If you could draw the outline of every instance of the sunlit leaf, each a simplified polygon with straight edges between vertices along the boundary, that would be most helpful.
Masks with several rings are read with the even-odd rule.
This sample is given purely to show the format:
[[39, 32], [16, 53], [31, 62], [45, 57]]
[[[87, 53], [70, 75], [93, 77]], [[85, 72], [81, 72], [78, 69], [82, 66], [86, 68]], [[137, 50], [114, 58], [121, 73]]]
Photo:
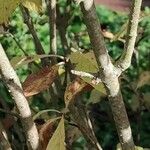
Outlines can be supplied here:
[[13, 57], [11, 61], [10, 62], [14, 69], [16, 69], [22, 66], [23, 65], [29, 64], [30, 63], [34, 61], [40, 60], [42, 58], [50, 57], [50, 55], [48, 55], [42, 54], [44, 55], [39, 55], [25, 56], [19, 56]]
[[36, 73], [34, 73], [28, 76], [26, 80], [24, 81], [23, 86], [24, 95], [27, 97], [40, 93], [42, 91], [47, 89], [54, 81], [58, 74], [58, 69], [59, 67], [55, 65], [51, 67], [47, 67], [43, 68]]
[[71, 61], [71, 64], [72, 62], [75, 66], [75, 70], [80, 71], [82, 71], [92, 73], [96, 73], [98, 72], [98, 68], [96, 60], [93, 52], [89, 52], [84, 54], [79, 52], [73, 52], [69, 57]]
[[66, 107], [68, 106], [70, 102], [74, 100], [75, 96], [80, 93], [83, 89], [86, 89], [84, 88], [88, 86], [88, 84], [86, 82], [79, 78], [77, 78], [67, 86], [64, 96]]
[[0, 24], [5, 23], [9, 22], [8, 21], [8, 19], [13, 12], [19, 4], [20, 2], [20, 0], [0, 0]]
[[40, 12], [42, 9], [42, 0], [22, 0], [22, 5], [30, 10]]
[[97, 84], [95, 79], [93, 79], [86, 77], [82, 77], [82, 79], [93, 87], [93, 88], [102, 93], [105, 95], [106, 95], [106, 90], [103, 83], [101, 82]]
[[58, 126], [49, 142], [47, 147], [46, 150], [65, 150], [66, 149], [65, 146], [65, 134], [64, 123], [64, 119], [63, 116], [61, 120], [58, 125]]
[[145, 85], [150, 85], [150, 71], [145, 71], [141, 73], [137, 84], [137, 88], [139, 88]]

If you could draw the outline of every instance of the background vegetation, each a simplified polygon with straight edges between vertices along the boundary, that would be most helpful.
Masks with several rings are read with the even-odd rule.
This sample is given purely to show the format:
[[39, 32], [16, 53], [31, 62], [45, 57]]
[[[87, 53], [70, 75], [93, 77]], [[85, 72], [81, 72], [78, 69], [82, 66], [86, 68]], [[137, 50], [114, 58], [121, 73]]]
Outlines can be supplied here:
[[[150, 9], [146, 6], [141, 13], [141, 18], [138, 30], [138, 35], [136, 43], [135, 51], [130, 68], [120, 77], [121, 88], [127, 111], [131, 125], [135, 144], [144, 147], [150, 147], [150, 74], [150, 18]], [[117, 144], [119, 143], [116, 131], [107, 97], [103, 94], [99, 94], [95, 89], [91, 91], [85, 91], [83, 102], [87, 107], [94, 126], [94, 130], [97, 138], [105, 150], [115, 149]], [[26, 55], [30, 56], [36, 54], [34, 44], [30, 33], [24, 22], [19, 8], [18, 7], [11, 17], [11, 21], [5, 33], [0, 35], [0, 40], [10, 60], [15, 64], [13, 61], [18, 61], [21, 57]], [[123, 42], [126, 31], [126, 24], [128, 19], [127, 14], [114, 12], [102, 6], [97, 6], [97, 13], [101, 23], [107, 47], [112, 58], [116, 60], [119, 58], [124, 46]], [[73, 5], [73, 16], [70, 24], [67, 29], [67, 38], [72, 48], [85, 53], [90, 51], [91, 47], [88, 35], [79, 8]], [[64, 98], [58, 96], [57, 103], [49, 97], [47, 90], [29, 98], [29, 103], [33, 113], [34, 114], [47, 109], [57, 110], [63, 113], [64, 109]], [[49, 52], [49, 28], [47, 12], [43, 11], [40, 15], [34, 12], [31, 13], [36, 30], [39, 38], [47, 55]], [[73, 138], [72, 149], [77, 150], [83, 150], [87, 144], [80, 132], [75, 129], [72, 129], [72, 123], [66, 114], [65, 120], [67, 120], [66, 127], [66, 133], [72, 134]], [[16, 71], [22, 83], [29, 74], [38, 71], [41, 63], [39, 59], [34, 62], [18, 67]], [[0, 99], [3, 99], [10, 110], [14, 110], [14, 103], [2, 80], [0, 80]], [[24, 138], [20, 138], [13, 125], [8, 120], [5, 124], [10, 124], [9, 131], [11, 134], [10, 138], [13, 144], [16, 142], [14, 149], [20, 149], [25, 142], [19, 140]], [[57, 113], [51, 111], [42, 115], [36, 120], [38, 127], [50, 118], [59, 117]], [[59, 35], [57, 41], [57, 51], [58, 55], [64, 55], [64, 52]], [[0, 113], [1, 120], [5, 123], [6, 113]], [[63, 1], [59, 2], [63, 13], [64, 5]], [[64, 73], [61, 73], [61, 80], [63, 83], [64, 77]], [[83, 67], [85, 65], [83, 61]], [[21, 142], [22, 145], [18, 144]]]

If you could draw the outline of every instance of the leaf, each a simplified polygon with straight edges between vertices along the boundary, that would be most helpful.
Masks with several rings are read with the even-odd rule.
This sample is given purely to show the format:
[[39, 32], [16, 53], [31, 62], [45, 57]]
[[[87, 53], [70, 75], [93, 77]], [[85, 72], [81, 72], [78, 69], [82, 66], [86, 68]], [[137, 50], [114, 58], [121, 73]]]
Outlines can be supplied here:
[[42, 10], [42, 0], [22, 0], [22, 5], [32, 11], [41, 12]]
[[55, 130], [55, 125], [54, 127], [55, 122], [59, 119], [61, 119], [61, 117], [56, 117], [58, 118], [54, 118], [49, 120], [44, 124], [42, 125], [39, 131], [39, 137], [42, 148], [42, 150], [45, 150], [47, 146], [49, 141], [53, 134]]
[[105, 95], [98, 91], [99, 90], [93, 89], [90, 95], [90, 97], [88, 101], [88, 103], [94, 103], [92, 104], [100, 102], [101, 101], [104, 96], [105, 98]]
[[73, 100], [74, 100], [75, 96], [80, 93], [83, 89], [89, 85], [81, 79], [79, 78], [77, 78], [67, 86], [64, 96], [64, 100], [65, 100], [66, 107], [68, 107], [69, 103]]
[[7, 24], [8, 23], [8, 19], [13, 12], [19, 4], [20, 2], [20, 0], [0, 0], [0, 24], [4, 24], [2, 23]]
[[65, 150], [66, 149], [65, 146], [65, 136], [64, 123], [64, 119], [63, 116], [58, 125], [58, 126], [49, 142], [47, 147], [46, 150]]
[[141, 73], [137, 84], [137, 88], [139, 88], [145, 85], [145, 84], [150, 85], [150, 71], [145, 71]]
[[104, 37], [109, 39], [113, 39], [114, 37], [113, 33], [109, 32], [110, 31], [103, 30], [102, 33]]
[[42, 58], [50, 57], [50, 55], [46, 55], [42, 54], [44, 55], [39, 55], [25, 56], [17, 56], [12, 58], [10, 62], [14, 69], [16, 69], [22, 66], [23, 65], [25, 65], [34, 61], [36, 61]]
[[96, 73], [98, 72], [98, 68], [96, 60], [93, 52], [89, 52], [84, 54], [79, 52], [73, 52], [69, 57], [71, 61], [71, 64], [72, 62], [75, 66], [75, 70], [80, 71], [82, 71], [92, 73]]
[[23, 87], [24, 95], [27, 97], [40, 93], [42, 91], [47, 89], [54, 81], [58, 74], [58, 68], [60, 67], [55, 65], [51, 67], [45, 67], [40, 70], [38, 71], [40, 72], [30, 74], [26, 79], [23, 84]]
[[39, 12], [42, 10], [42, 0], [0, 0], [0, 24], [4, 24], [2, 23], [7, 24], [8, 22], [8, 20], [11, 15], [15, 10], [17, 6], [21, 3], [24, 6], [30, 10], [36, 11]]
[[96, 82], [95, 79], [91, 79], [87, 77], [82, 77], [83, 80], [89, 84], [95, 89], [101, 93], [104, 93], [102, 94], [107, 95], [106, 90], [103, 83], [101, 82], [97, 84], [98, 83], [94, 83]]

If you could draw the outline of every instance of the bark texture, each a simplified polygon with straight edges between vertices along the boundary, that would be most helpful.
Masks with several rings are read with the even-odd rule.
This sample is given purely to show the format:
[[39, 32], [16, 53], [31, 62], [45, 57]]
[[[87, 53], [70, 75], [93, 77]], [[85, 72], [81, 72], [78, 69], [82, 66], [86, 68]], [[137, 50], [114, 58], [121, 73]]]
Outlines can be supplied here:
[[128, 29], [128, 33], [126, 41], [125, 51], [119, 62], [120, 64], [113, 65], [111, 61], [110, 57], [106, 48], [100, 25], [96, 12], [95, 6], [93, 0], [87, 1], [89, 0], [84, 0], [81, 4], [81, 12], [82, 10], [84, 20], [87, 27], [87, 29], [96, 59], [99, 69], [99, 77], [105, 85], [110, 103], [117, 130], [119, 139], [123, 150], [134, 150], [135, 148], [132, 136], [130, 125], [126, 111], [122, 96], [120, 89], [120, 86], [118, 78], [122, 72], [130, 66], [130, 64], [134, 47], [135, 43], [137, 29], [139, 16], [141, 5], [142, 0], [133, 0], [133, 4], [131, 10], [129, 24]]
[[17, 108], [20, 114], [22, 120], [22, 124], [24, 128], [26, 135], [29, 146], [30, 149], [37, 150], [39, 146], [39, 138], [37, 130], [35, 125], [32, 119], [31, 112], [31, 111], [28, 104], [27, 100], [24, 95], [23, 92], [21, 84], [18, 77], [16, 73], [12, 67], [9, 61], [1, 44], [0, 45], [0, 72], [2, 76], [2, 77], [6, 84], [15, 102]]

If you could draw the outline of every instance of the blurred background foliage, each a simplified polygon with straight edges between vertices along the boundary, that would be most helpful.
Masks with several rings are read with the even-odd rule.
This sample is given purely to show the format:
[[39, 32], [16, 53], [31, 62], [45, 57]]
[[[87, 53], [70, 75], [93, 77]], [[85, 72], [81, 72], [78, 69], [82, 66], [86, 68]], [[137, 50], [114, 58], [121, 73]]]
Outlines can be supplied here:
[[[150, 83], [150, 78], [148, 81], [149, 76], [149, 72], [144, 76], [140, 78], [140, 75], [146, 71], [150, 71], [150, 18], [150, 8], [145, 7], [141, 15], [141, 20], [139, 24], [137, 41], [131, 67], [122, 75], [120, 79], [122, 92], [131, 124], [134, 138], [136, 145], [140, 145], [142, 147], [150, 147]], [[87, 106], [90, 111], [90, 115], [92, 119], [94, 125], [94, 129], [97, 137], [100, 142], [105, 150], [115, 149], [118, 142], [117, 134], [112, 117], [110, 113], [110, 109], [107, 98], [101, 95], [98, 97], [90, 92], [84, 93], [84, 102]], [[10, 60], [14, 57], [19, 56], [23, 56], [24, 52], [19, 48], [15, 41], [16, 39], [22, 48], [29, 56], [35, 53], [35, 48], [33, 43], [32, 38], [26, 26], [23, 21], [20, 10], [18, 9], [12, 14], [11, 21], [9, 27], [9, 34], [4, 35], [0, 35], [0, 40]], [[76, 49], [80, 50], [89, 51], [91, 48], [85, 25], [83, 23], [82, 16], [79, 8], [73, 5], [73, 16], [70, 24], [67, 30], [67, 39], [71, 46]], [[114, 12], [102, 6], [97, 6], [97, 12], [101, 25], [103, 31], [111, 32], [115, 36], [121, 32], [123, 35], [121, 38], [124, 39], [124, 29], [122, 32], [121, 29], [126, 23], [128, 19], [127, 14]], [[32, 12], [31, 15], [32, 16], [36, 31], [46, 53], [49, 54], [49, 40], [48, 17], [44, 11], [41, 15]], [[42, 97], [41, 94], [34, 96], [30, 102], [30, 105], [33, 110], [39, 111], [44, 109], [53, 108], [58, 109], [63, 107], [62, 101], [60, 104], [61, 106], [55, 107], [49, 104], [47, 106], [47, 101], [43, 99], [48, 97], [46, 91]], [[118, 59], [123, 50], [124, 45], [122, 40], [114, 40], [107, 38], [105, 40], [110, 56], [116, 60]], [[0, 95], [9, 105], [11, 109], [13, 107], [13, 103], [8, 91], [6, 89], [0, 80]], [[28, 68], [28, 65], [25, 65], [16, 70], [22, 82], [24, 81], [27, 76], [31, 72]], [[86, 143], [83, 137], [81, 135], [73, 144], [74, 150], [83, 150]], [[60, 38], [58, 37], [58, 42], [57, 46], [58, 54], [63, 55], [63, 49], [61, 45]], [[62, 13], [65, 6], [64, 1], [59, 1], [60, 5], [62, 8]], [[90, 100], [91, 95], [94, 95], [92, 98], [99, 99], [94, 102]], [[36, 66], [32, 63], [32, 71], [36, 70]], [[137, 89], [136, 89], [138, 82], [141, 86]], [[146, 81], [142, 80], [146, 79]]]

